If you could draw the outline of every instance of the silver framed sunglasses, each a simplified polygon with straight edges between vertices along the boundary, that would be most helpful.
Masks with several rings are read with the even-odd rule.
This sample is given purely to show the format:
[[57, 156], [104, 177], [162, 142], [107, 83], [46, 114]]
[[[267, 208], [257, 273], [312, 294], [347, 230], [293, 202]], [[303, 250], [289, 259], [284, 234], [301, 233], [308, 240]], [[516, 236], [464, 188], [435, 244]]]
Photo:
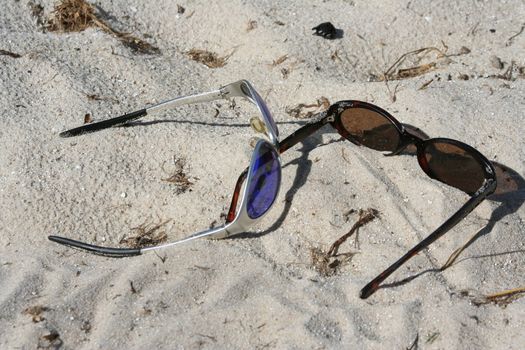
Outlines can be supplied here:
[[120, 126], [150, 114], [166, 109], [194, 103], [208, 102], [235, 97], [243, 97], [255, 104], [262, 116], [262, 120], [257, 118], [251, 121], [252, 126], [258, 131], [266, 135], [268, 140], [261, 138], [256, 142], [249, 167], [241, 174], [236, 184], [232, 200], [225, 224], [219, 227], [201, 231], [176, 241], [154, 246], [139, 248], [116, 248], [99, 246], [55, 235], [47, 236], [51, 241], [68, 246], [78, 248], [102, 255], [115, 257], [134, 256], [150, 251], [162, 249], [203, 237], [218, 239], [244, 232], [257, 223], [272, 207], [278, 195], [281, 183], [281, 166], [278, 135], [278, 129], [267, 106], [252, 84], [245, 80], [241, 80], [227, 85], [213, 91], [175, 98], [152, 106], [117, 117], [85, 125], [62, 132], [59, 136], [70, 137], [92, 132], [116, 126]]

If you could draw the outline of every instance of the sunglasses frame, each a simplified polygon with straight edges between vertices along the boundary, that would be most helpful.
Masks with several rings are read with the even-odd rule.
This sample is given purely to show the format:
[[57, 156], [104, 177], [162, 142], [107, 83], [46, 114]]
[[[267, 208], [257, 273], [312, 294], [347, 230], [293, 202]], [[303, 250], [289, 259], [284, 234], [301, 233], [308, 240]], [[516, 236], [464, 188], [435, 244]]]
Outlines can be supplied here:
[[[219, 99], [234, 97], [244, 97], [257, 106], [259, 111], [263, 116], [265, 128], [264, 132], [270, 141], [260, 138], [255, 145], [249, 167], [244, 170], [236, 184], [234, 193], [226, 221], [223, 226], [202, 231], [173, 242], [159, 245], [140, 248], [116, 248], [99, 246], [59, 236], [52, 235], [48, 236], [48, 240], [64, 245], [89, 251], [96, 254], [113, 257], [120, 257], [140, 255], [145, 252], [166, 248], [200, 238], [209, 238], [218, 239], [245, 232], [263, 218], [273, 205], [279, 194], [282, 178], [282, 165], [277, 147], [278, 143], [278, 130], [274, 130], [268, 116], [260, 102], [264, 103], [252, 85], [247, 80], [241, 80], [225, 86], [215, 91], [176, 98], [147, 108], [118, 117], [82, 126], [62, 132], [59, 136], [68, 137], [96, 131], [115, 126], [123, 125], [151, 113], [170, 107], [174, 107], [187, 104], [213, 101]], [[274, 200], [263, 214], [254, 219], [249, 216], [247, 211], [249, 186], [254, 177], [253, 168], [260, 150], [266, 143], [269, 147], [270, 151], [275, 153], [275, 158], [279, 166], [279, 176], [276, 194]], [[244, 181], [246, 184], [243, 189], [238, 211], [237, 206]]]
[[484, 173], [484, 181], [480, 188], [473, 193], [467, 193], [472, 196], [460, 209], [424, 239], [366, 285], [360, 292], [360, 297], [365, 300], [378, 289], [383, 281], [408, 260], [442, 236], [463, 219], [487, 197], [495, 191], [497, 184], [495, 169], [491, 162], [477, 150], [462, 142], [447, 138], [439, 138], [423, 139], [405, 127], [391, 115], [379, 107], [369, 103], [355, 100], [344, 100], [331, 105], [328, 110], [315, 116], [316, 121], [304, 126], [283, 140], [279, 146], [279, 152], [284, 152], [328, 123], [338, 131], [340, 135], [357, 145], [362, 146], [344, 127], [341, 120], [342, 113], [349, 108], [363, 108], [377, 113], [384, 117], [393, 124], [399, 133], [400, 139], [396, 150], [384, 155], [390, 156], [399, 154], [411, 144], [416, 145], [418, 162], [425, 173], [431, 178], [442, 182], [433, 174], [424, 158], [424, 151], [428, 144], [441, 142], [454, 145], [468, 152], [473, 158], [479, 162]]

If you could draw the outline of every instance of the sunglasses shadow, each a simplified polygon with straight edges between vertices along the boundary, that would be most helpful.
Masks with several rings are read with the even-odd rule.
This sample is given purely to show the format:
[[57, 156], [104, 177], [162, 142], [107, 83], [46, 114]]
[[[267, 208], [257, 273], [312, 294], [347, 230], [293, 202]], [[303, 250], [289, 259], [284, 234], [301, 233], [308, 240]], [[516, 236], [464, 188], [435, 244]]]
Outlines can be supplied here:
[[[235, 118], [217, 118], [217, 120], [225, 121], [224, 123], [216, 122], [205, 122], [193, 120], [176, 120], [172, 119], [168, 120], [139, 121], [134, 121], [123, 124], [115, 127], [122, 128], [145, 126], [166, 123], [186, 124], [199, 125], [217, 127], [250, 127], [250, 123], [231, 123], [227, 122]], [[301, 124], [301, 121], [293, 122], [276, 122], [277, 125], [287, 125], [285, 124], [294, 125]]]
[[[525, 179], [514, 170], [498, 162], [492, 162], [496, 170], [498, 185], [495, 193], [488, 197], [489, 200], [501, 203], [492, 213], [487, 225], [483, 228], [463, 246], [462, 251], [467, 248], [481, 237], [491, 232], [497, 222], [519, 210], [525, 201]], [[232, 236], [231, 238], [256, 238], [276, 230], [281, 226], [290, 211], [294, 196], [297, 192], [306, 182], [310, 173], [313, 162], [307, 157], [314, 148], [318, 148], [341, 140], [333, 140], [323, 144], [318, 134], [335, 132], [332, 128], [325, 127], [315, 133], [316, 137], [308, 137], [300, 143], [299, 151], [302, 155], [282, 166], [285, 168], [291, 165], [298, 165], [292, 185], [285, 195], [285, 203], [283, 211], [271, 227], [261, 232], [247, 232]], [[161, 123], [170, 123], [193, 124], [209, 126], [248, 127], [249, 123], [213, 123], [190, 120], [155, 120], [146, 122], [139, 121], [126, 124], [121, 127], [146, 126]], [[427, 273], [434, 272], [441, 272], [445, 270], [441, 268], [431, 268], [396, 282], [382, 284], [379, 289], [403, 285]], [[520, 253], [524, 251], [518, 250], [470, 257], [462, 259], [448, 266], [449, 267], [469, 259], [484, 258], [507, 254]], [[405, 128], [422, 139], [430, 138], [424, 131], [410, 124], [403, 124]], [[417, 156], [415, 146], [409, 146], [399, 154]], [[281, 122], [277, 124], [288, 124], [303, 125], [304, 121], [295, 121], [291, 122]]]
[[[276, 230], [281, 226], [290, 211], [295, 194], [306, 182], [311, 170], [312, 161], [308, 159], [308, 155], [313, 149], [341, 141], [346, 142], [345, 138], [336, 139], [323, 143], [320, 142], [321, 138], [319, 137], [324, 133], [333, 133], [337, 131], [330, 127], [324, 127], [315, 133], [316, 137], [312, 136], [308, 137], [300, 143], [303, 147], [299, 148], [300, 156], [283, 166], [284, 168], [290, 165], [297, 165], [296, 173], [292, 185], [285, 195], [285, 205], [281, 214], [271, 227], [261, 232], [255, 233], [242, 233], [234, 237], [237, 238], [253, 238], [261, 236]], [[429, 138], [429, 136], [420, 129], [408, 124], [402, 124], [408, 129], [422, 138]], [[401, 154], [416, 156], [416, 148], [408, 146]]]
[[[492, 162], [496, 170], [496, 174], [498, 185], [495, 192], [486, 199], [501, 203], [492, 213], [486, 226], [481, 229], [461, 247], [461, 251], [455, 258], [455, 259], [472, 244], [480, 238], [490, 233], [497, 222], [519, 210], [525, 201], [525, 179], [518, 173], [512, 169], [498, 162]], [[445, 264], [442, 268], [431, 268], [418, 273], [395, 282], [382, 284], [378, 289], [397, 287], [405, 284], [427, 273], [437, 273], [442, 272], [450, 267], [471, 259], [480, 259], [512, 254], [524, 253], [525, 250], [512, 250], [463, 258], [449, 265]]]

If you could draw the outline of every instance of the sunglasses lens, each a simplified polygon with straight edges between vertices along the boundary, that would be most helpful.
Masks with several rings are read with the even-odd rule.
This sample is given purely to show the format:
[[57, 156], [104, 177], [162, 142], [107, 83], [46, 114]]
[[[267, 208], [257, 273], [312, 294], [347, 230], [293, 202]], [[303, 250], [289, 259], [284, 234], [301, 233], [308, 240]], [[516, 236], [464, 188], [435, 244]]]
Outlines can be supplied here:
[[473, 156], [471, 152], [457, 145], [441, 141], [429, 142], [424, 149], [424, 160], [426, 163], [429, 175], [444, 183], [459, 189], [469, 194], [474, 194], [482, 185], [485, 179], [485, 173], [483, 169], [483, 165]]
[[248, 216], [252, 219], [258, 218], [265, 214], [275, 201], [280, 186], [281, 178], [281, 168], [277, 153], [268, 143], [264, 142], [257, 147], [254, 155], [255, 159], [252, 163], [250, 171], [252, 175], [248, 185], [247, 200], [247, 210]]
[[360, 144], [375, 150], [392, 152], [396, 150], [399, 144], [400, 138], [400, 133], [392, 122], [382, 115], [377, 112], [364, 108], [349, 108], [341, 113], [341, 123], [344, 129], [349, 133], [349, 137]]

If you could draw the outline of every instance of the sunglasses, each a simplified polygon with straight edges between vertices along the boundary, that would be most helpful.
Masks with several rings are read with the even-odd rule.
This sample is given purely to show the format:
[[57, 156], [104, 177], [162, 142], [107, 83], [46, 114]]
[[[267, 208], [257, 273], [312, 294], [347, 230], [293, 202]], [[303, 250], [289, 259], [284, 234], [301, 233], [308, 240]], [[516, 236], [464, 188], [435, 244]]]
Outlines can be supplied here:
[[[252, 124], [256, 130], [263, 132], [269, 140], [260, 139], [255, 146], [250, 166], [243, 171], [237, 181], [225, 225], [221, 227], [197, 233], [181, 240], [161, 245], [134, 249], [101, 247], [57, 236], [48, 236], [51, 241], [104, 255], [116, 257], [138, 255], [145, 252], [164, 248], [199, 238], [222, 238], [245, 231], [250, 226], [255, 224], [271, 208], [278, 194], [281, 180], [281, 167], [279, 155], [303, 140], [326, 124], [330, 124], [346, 139], [355, 144], [383, 152], [388, 152], [387, 156], [398, 155], [411, 145], [416, 147], [418, 163], [428, 176], [465, 192], [472, 196], [458, 211], [433, 232], [370, 282], [361, 290], [360, 297], [364, 299], [373, 294], [384, 280], [412, 257], [446, 233], [464, 218], [488, 196], [495, 191], [497, 185], [494, 167], [489, 160], [471, 146], [456, 140], [445, 138], [424, 139], [417, 133], [403, 125], [387, 112], [376, 106], [362, 101], [341, 101], [332, 105], [328, 110], [316, 116], [317, 121], [303, 126], [279, 143], [277, 127], [265, 103], [250, 83], [246, 81], [239, 81], [228, 85], [216, 91], [178, 98], [119, 117], [83, 126], [63, 132], [61, 136], [68, 137], [128, 123], [145, 115], [165, 108], [238, 96], [246, 98], [255, 104], [263, 116], [263, 120]], [[240, 209], [236, 211], [239, 198], [241, 198]]]
[[[164, 109], [194, 103], [207, 102], [234, 97], [244, 97], [257, 106], [262, 118], [252, 118], [251, 123], [255, 130], [264, 134], [268, 140], [260, 138], [256, 142], [249, 167], [242, 172], [236, 185], [230, 208], [223, 226], [199, 232], [177, 241], [159, 245], [140, 248], [115, 248], [98, 246], [59, 236], [48, 236], [49, 240], [64, 245], [82, 249], [105, 256], [119, 257], [139, 255], [146, 252], [165, 248], [200, 238], [224, 238], [238, 233], [245, 232], [265, 215], [275, 202], [280, 188], [281, 178], [281, 164], [278, 149], [278, 129], [264, 101], [251, 84], [247, 81], [241, 80], [214, 91], [176, 98], [165, 102], [118, 117], [85, 125], [62, 132], [59, 136], [66, 137], [75, 136], [125, 124], [142, 117]], [[236, 209], [240, 198], [239, 210]], [[244, 187], [241, 197], [239, 194]]]
[[450, 230], [474, 209], [489, 195], [494, 192], [497, 186], [495, 169], [492, 163], [476, 149], [462, 142], [446, 138], [436, 138], [424, 139], [416, 132], [406, 127], [384, 110], [374, 105], [365, 102], [348, 100], [338, 102], [330, 106], [328, 110], [319, 114], [316, 121], [304, 126], [279, 143], [279, 150], [281, 154], [328, 123], [335, 128], [340, 135], [354, 144], [367, 147], [382, 152], [387, 152], [387, 156], [400, 154], [410, 146], [415, 146], [419, 165], [428, 176], [471, 195], [470, 199], [454, 214], [433, 232], [370, 282], [360, 292], [360, 297], [365, 300], [376, 291], [384, 280], [411, 258]]

